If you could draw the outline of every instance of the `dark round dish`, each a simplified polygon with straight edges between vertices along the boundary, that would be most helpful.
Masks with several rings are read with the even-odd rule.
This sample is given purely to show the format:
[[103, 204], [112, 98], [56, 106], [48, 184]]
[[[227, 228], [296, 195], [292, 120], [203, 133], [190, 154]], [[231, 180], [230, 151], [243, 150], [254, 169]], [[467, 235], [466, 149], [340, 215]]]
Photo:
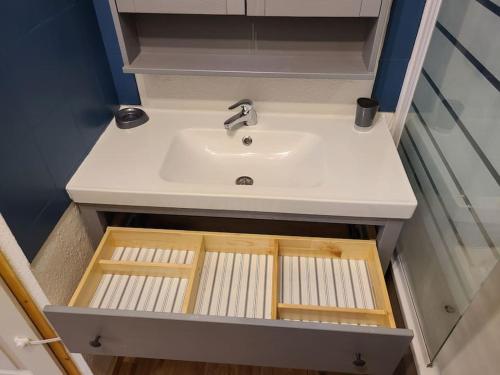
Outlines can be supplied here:
[[122, 129], [129, 129], [137, 127], [146, 123], [150, 119], [147, 115], [142, 109], [138, 108], [131, 107], [127, 107], [118, 111], [115, 116], [117, 126]]

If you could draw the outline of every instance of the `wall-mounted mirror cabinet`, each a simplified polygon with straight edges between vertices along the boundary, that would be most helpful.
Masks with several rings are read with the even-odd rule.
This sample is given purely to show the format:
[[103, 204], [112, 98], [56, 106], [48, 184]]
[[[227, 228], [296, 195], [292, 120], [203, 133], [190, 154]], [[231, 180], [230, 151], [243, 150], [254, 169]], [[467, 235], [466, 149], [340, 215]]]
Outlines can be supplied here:
[[352, 79], [373, 79], [385, 31], [391, 0], [149, 0], [110, 0], [116, 28], [124, 62], [124, 71], [128, 73], [286, 77]]

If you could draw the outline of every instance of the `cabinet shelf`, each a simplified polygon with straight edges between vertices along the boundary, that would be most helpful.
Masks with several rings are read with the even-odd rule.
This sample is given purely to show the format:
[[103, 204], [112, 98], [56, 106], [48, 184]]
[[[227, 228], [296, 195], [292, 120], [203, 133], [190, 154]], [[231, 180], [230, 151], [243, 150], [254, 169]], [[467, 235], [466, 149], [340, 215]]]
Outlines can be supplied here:
[[163, 52], [153, 52], [141, 51], [133, 61], [122, 70], [127, 73], [153, 74], [234, 76], [251, 76], [285, 78], [316, 78], [339, 79], [374, 79], [374, 73], [368, 70], [363, 60], [361, 51], [357, 52], [345, 52], [324, 56], [257, 54], [197, 53]]
[[120, 12], [115, 8], [113, 14], [124, 63], [124, 73], [187, 75], [244, 76], [296, 78], [345, 79], [373, 80], [375, 75], [388, 6], [384, 1], [379, 17], [286, 17], [266, 16], [146, 13]]

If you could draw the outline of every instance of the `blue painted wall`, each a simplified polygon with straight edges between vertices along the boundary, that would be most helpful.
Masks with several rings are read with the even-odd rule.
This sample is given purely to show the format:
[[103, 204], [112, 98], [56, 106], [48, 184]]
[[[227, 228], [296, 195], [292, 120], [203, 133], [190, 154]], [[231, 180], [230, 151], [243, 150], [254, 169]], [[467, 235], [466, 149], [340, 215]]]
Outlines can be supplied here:
[[0, 124], [0, 210], [28, 258], [32, 260], [42, 244], [70, 202], [65, 190], [65, 185], [111, 119], [117, 98], [93, 6], [92, 0], [17, 0], [2, 2], [0, 15], [0, 102], [2, 106]]
[[122, 72], [123, 63], [111, 13], [108, 0], [93, 0], [102, 36], [113, 77], [114, 83], [120, 104], [140, 104], [140, 100], [134, 74], [126, 74]]
[[395, 110], [400, 94], [406, 71], [411, 55], [425, 4], [425, 0], [393, 0], [390, 17], [388, 25], [383, 49], [381, 55], [378, 71], [373, 90], [372, 96], [379, 101], [381, 111], [386, 111], [391, 112]]

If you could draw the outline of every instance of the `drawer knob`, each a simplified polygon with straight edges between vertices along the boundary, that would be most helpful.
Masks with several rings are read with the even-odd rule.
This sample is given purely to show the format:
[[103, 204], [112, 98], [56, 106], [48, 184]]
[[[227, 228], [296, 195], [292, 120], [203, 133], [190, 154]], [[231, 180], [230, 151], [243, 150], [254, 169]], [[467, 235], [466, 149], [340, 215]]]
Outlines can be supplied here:
[[366, 361], [361, 358], [361, 353], [356, 353], [355, 356], [355, 360], [353, 362], [354, 366], [359, 367], [364, 367], [366, 365]]
[[97, 335], [94, 339], [89, 342], [90, 346], [94, 347], [95, 348], [101, 347], [103, 345], [100, 342], [101, 335]]

